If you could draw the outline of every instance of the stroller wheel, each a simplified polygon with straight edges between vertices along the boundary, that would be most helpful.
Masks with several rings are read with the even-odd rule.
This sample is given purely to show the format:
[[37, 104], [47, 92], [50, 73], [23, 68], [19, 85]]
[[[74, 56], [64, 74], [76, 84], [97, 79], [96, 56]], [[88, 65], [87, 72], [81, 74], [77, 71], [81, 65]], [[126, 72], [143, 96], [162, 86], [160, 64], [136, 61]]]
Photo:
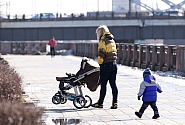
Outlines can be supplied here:
[[86, 103], [86, 99], [82, 96], [76, 96], [73, 101], [74, 106], [78, 109], [80, 109], [84, 107]]
[[65, 104], [67, 101], [67, 99], [63, 97], [61, 97], [61, 104]]
[[85, 108], [89, 108], [92, 104], [92, 99], [87, 95], [85, 95], [85, 99], [86, 103], [84, 107]]
[[55, 104], [60, 104], [61, 102], [61, 96], [59, 95], [54, 95], [52, 98], [52, 102]]

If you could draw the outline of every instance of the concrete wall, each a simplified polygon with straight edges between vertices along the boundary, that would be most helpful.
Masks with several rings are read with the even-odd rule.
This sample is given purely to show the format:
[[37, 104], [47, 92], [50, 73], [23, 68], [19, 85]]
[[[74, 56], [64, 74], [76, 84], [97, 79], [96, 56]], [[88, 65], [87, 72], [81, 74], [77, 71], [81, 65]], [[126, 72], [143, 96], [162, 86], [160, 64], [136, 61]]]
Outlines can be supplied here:
[[120, 19], [118, 20], [84, 20], [62, 21], [45, 21], [31, 22], [27, 21], [23, 22], [2, 22], [2, 24], [0, 30], [0, 40], [3, 41], [33, 41], [48, 40], [52, 36], [59, 40], [96, 40], [96, 36], [95, 31], [98, 26], [103, 24], [108, 26], [112, 34], [115, 36], [115, 40], [121, 41], [128, 40], [134, 40], [157, 39], [185, 39], [184, 30], [185, 32], [185, 20], [183, 19], [132, 19], [128, 20], [124, 19]]
[[185, 39], [173, 39], [169, 40], [164, 40], [164, 44], [171, 45], [185, 45]]

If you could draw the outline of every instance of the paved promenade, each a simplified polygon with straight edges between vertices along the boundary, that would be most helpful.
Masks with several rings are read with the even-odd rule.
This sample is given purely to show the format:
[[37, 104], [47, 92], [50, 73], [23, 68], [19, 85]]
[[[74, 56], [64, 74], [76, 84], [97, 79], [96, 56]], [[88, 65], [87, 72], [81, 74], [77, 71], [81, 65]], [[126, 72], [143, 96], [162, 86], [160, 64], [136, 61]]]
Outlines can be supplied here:
[[[137, 100], [137, 95], [139, 88], [140, 83], [142, 80], [142, 71], [119, 65], [117, 80], [118, 89], [119, 93], [118, 102], [118, 109], [110, 109], [112, 98], [109, 83], [107, 87], [107, 92], [105, 100], [103, 109], [97, 109], [92, 107], [88, 108], [76, 109], [73, 104], [71, 100], [64, 104], [54, 105], [51, 100], [52, 96], [58, 91], [58, 87], [59, 83], [55, 80], [56, 76], [66, 76], [65, 73], [76, 73], [80, 67], [81, 57], [65, 56], [56, 56], [52, 59], [50, 56], [42, 55], [37, 56], [27, 55], [2, 55], [3, 58], [8, 61], [11, 66], [16, 68], [16, 71], [22, 76], [23, 80], [23, 88], [26, 93], [34, 103], [36, 107], [37, 106], [42, 106], [46, 108], [45, 114], [47, 115], [45, 122], [48, 125], [67, 125], [71, 124], [75, 125], [79, 124], [80, 125], [185, 125], [185, 85], [181, 84], [173, 84], [161, 79], [160, 77], [156, 76], [164, 92], [158, 95], [158, 100], [157, 105], [159, 109], [160, 118], [156, 120], [152, 120], [153, 112], [150, 106], [143, 115], [142, 119], [137, 118], [134, 113], [134, 112], [140, 108], [142, 101]], [[99, 94], [99, 87], [96, 92], [91, 92], [86, 86], [83, 90], [85, 95], [89, 95], [92, 99], [93, 103], [97, 101]], [[176, 79], [173, 77], [174, 83], [176, 83]]]

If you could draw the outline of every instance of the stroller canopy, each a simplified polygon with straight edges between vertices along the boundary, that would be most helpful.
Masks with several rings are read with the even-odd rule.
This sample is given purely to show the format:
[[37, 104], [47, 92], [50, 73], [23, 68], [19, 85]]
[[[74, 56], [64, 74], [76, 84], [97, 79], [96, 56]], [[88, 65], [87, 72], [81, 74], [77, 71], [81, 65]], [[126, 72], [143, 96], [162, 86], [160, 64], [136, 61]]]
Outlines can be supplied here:
[[99, 66], [97, 62], [91, 61], [91, 60], [87, 58], [83, 58], [81, 62], [80, 69], [76, 74], [76, 75], [79, 79], [79, 77], [85, 77], [79, 81], [84, 82], [85, 82], [87, 86], [87, 88], [91, 91], [96, 91], [97, 87], [98, 89], [99, 83]]

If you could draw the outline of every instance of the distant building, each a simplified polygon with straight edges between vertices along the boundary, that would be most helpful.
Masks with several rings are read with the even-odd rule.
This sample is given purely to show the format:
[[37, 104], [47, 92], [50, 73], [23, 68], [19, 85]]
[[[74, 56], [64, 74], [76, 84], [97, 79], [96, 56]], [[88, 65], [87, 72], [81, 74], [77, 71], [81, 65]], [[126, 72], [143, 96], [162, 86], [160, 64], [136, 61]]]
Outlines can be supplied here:
[[[128, 12], [129, 10], [129, 0], [112, 0], [112, 10], [115, 12]], [[141, 9], [141, 7], [135, 3], [133, 1], [131, 4], [131, 11], [133, 12], [142, 10]], [[141, 1], [139, 0], [135, 0], [139, 2]]]

